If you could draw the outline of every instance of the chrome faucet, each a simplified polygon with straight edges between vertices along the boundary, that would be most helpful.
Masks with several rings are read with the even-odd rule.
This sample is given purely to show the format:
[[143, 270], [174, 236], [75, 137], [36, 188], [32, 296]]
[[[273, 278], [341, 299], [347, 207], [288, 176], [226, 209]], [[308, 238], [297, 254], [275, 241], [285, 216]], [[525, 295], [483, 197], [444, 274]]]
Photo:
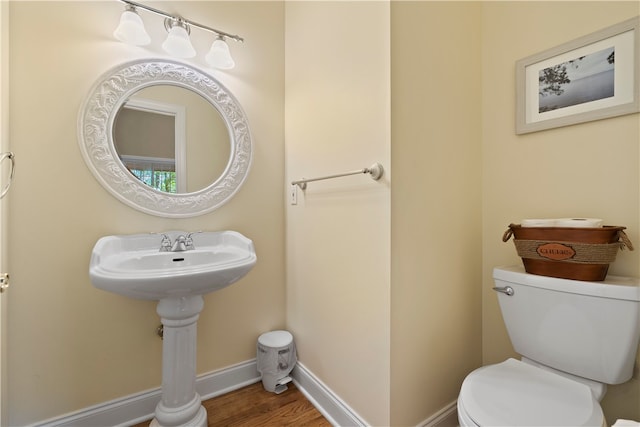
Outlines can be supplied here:
[[174, 242], [172, 243], [170, 238], [166, 234], [162, 234], [162, 238], [160, 246], [160, 252], [181, 252], [185, 251], [194, 250], [195, 246], [193, 240], [192, 235], [196, 233], [200, 233], [201, 231], [191, 232], [186, 235], [180, 235], [176, 238]]
[[180, 252], [194, 249], [193, 245], [191, 245], [190, 249], [187, 245], [187, 238], [183, 235], [179, 235], [176, 239], [171, 247], [171, 252]]

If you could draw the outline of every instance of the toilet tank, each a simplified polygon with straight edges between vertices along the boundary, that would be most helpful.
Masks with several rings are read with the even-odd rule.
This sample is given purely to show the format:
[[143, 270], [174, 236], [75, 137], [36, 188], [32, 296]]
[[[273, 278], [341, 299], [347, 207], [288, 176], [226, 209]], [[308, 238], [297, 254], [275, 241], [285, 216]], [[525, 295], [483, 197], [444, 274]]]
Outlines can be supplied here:
[[512, 287], [514, 292], [511, 296], [501, 292], [497, 293], [502, 315], [515, 351], [521, 355], [547, 366], [575, 375], [608, 384], [617, 384], [625, 382], [631, 378], [640, 336], [640, 279], [614, 276], [607, 276], [604, 282], [585, 282], [528, 274], [520, 266], [495, 268], [493, 275], [496, 287]]

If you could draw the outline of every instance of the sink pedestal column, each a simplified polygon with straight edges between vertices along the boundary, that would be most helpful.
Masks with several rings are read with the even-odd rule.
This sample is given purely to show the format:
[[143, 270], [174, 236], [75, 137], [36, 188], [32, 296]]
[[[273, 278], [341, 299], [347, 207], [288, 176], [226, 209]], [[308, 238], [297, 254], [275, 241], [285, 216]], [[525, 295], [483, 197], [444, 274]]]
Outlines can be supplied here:
[[155, 417], [151, 424], [152, 427], [186, 426], [193, 427], [207, 427], [207, 414], [205, 409], [201, 404], [201, 399], [195, 388], [196, 380], [196, 367], [197, 321], [204, 304], [202, 295], [160, 299], [157, 310], [163, 324], [162, 397], [155, 410]]

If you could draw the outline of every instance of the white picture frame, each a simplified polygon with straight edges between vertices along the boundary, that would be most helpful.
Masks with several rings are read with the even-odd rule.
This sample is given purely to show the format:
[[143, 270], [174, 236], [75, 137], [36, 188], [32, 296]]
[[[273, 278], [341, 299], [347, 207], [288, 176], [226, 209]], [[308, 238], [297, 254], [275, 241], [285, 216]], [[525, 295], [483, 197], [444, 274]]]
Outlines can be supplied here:
[[625, 21], [520, 60], [516, 62], [516, 133], [521, 134], [640, 112], [640, 81], [639, 77], [640, 61], [640, 16]]

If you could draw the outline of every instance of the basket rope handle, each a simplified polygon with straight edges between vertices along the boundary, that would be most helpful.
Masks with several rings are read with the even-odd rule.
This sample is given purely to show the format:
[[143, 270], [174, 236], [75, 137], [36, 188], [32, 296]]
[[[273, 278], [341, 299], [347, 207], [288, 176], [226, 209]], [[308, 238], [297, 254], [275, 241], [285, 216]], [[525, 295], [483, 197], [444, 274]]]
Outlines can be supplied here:
[[620, 241], [620, 247], [622, 251], [625, 247], [631, 251], [635, 250], [632, 243], [626, 234], [623, 230], [619, 230], [618, 233], [618, 241]]
[[502, 239], [503, 242], [507, 242], [512, 236], [513, 235], [513, 231], [510, 226], [504, 233]]

